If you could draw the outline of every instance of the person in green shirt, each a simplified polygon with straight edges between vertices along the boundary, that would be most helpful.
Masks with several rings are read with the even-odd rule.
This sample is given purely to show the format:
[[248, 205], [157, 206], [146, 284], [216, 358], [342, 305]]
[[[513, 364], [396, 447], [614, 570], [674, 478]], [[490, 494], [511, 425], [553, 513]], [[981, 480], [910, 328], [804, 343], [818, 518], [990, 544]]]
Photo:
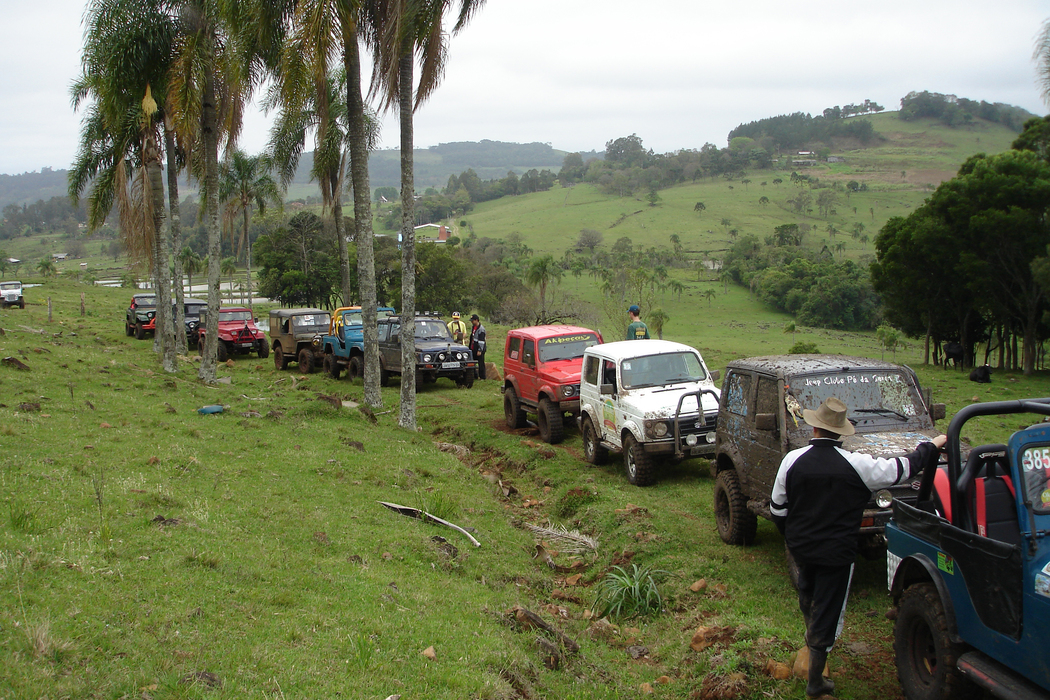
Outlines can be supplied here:
[[649, 339], [650, 337], [646, 324], [640, 320], [640, 308], [636, 305], [631, 305], [628, 310], [630, 322], [627, 331], [626, 340], [639, 339]]

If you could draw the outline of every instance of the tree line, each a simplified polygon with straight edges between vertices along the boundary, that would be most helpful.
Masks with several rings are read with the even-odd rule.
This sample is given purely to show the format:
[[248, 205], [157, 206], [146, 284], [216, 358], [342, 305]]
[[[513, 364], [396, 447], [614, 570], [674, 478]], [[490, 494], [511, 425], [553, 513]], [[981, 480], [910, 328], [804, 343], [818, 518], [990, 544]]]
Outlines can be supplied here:
[[934, 118], [951, 127], [959, 127], [971, 124], [976, 117], [991, 122], [1001, 124], [1019, 133], [1027, 121], [1036, 116], [1022, 108], [1002, 103], [991, 103], [926, 91], [918, 92], [912, 91], [901, 99], [901, 106], [898, 117], [905, 122], [921, 118]]

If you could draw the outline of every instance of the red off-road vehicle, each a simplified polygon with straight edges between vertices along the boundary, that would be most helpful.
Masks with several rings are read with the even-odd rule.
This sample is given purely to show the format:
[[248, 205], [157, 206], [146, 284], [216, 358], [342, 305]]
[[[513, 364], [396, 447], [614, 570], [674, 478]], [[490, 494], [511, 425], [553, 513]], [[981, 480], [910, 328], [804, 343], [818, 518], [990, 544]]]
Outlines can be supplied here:
[[562, 441], [564, 415], [577, 416], [580, 410], [580, 378], [583, 354], [587, 348], [603, 342], [601, 335], [594, 330], [568, 325], [544, 325], [517, 329], [509, 332], [506, 339], [504, 359], [504, 407], [507, 426], [513, 430], [525, 425], [527, 411], [536, 413], [541, 439], [552, 444]]
[[[269, 354], [269, 346], [265, 334], [256, 327], [250, 308], [244, 307], [228, 307], [219, 309], [217, 361], [224, 363], [232, 354], [256, 351], [259, 358], [266, 358]], [[201, 309], [198, 344], [199, 353], [203, 356], [205, 344], [205, 332], [207, 309]]]

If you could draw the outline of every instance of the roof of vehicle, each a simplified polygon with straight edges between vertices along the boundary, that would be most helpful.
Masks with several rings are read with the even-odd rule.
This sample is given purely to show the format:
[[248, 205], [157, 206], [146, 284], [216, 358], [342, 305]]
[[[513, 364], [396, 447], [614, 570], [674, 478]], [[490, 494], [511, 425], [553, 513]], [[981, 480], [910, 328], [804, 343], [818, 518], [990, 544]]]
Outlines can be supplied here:
[[901, 366], [888, 362], [868, 358], [843, 355], [817, 354], [795, 354], [764, 356], [738, 359], [727, 363], [727, 369], [749, 369], [774, 374], [793, 375], [857, 369], [901, 370]]
[[311, 315], [322, 314], [328, 316], [330, 312], [315, 308], [281, 308], [279, 309], [272, 309], [269, 313], [271, 317], [287, 317], [303, 315]]
[[219, 309], [219, 313], [236, 312], [247, 312], [251, 313], [251, 309], [245, 306], [232, 306], [230, 307], [222, 307]]
[[597, 335], [597, 332], [591, 329], [576, 326], [559, 324], [543, 325], [519, 328], [509, 331], [507, 336], [516, 335], [535, 339], [573, 334], [588, 333]]
[[195, 298], [184, 298], [184, 304], [191, 304], [198, 305], [202, 304], [205, 305], [208, 303], [207, 300]]
[[[415, 320], [427, 320], [444, 321], [441, 317], [435, 313], [423, 312], [418, 312], [415, 316]], [[401, 322], [401, 315], [391, 315], [384, 318], [380, 318], [377, 322]]]
[[691, 352], [699, 352], [690, 346], [672, 341], [652, 339], [630, 340], [618, 341], [596, 345], [587, 349], [586, 353], [599, 355], [615, 361], [635, 357], [686, 351]]

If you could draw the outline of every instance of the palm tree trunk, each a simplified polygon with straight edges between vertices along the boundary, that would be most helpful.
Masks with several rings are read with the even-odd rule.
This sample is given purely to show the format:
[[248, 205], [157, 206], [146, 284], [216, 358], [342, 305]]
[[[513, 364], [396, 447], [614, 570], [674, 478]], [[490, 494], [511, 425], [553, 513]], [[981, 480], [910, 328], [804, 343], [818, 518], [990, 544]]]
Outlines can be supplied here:
[[403, 51], [399, 60], [401, 179], [402, 220], [401, 225], [402, 251], [402, 274], [401, 347], [402, 351], [401, 398], [399, 418], [399, 426], [412, 431], [416, 429], [415, 375], [416, 355], [414, 342], [415, 310], [415, 272], [416, 258], [414, 234], [415, 214], [414, 205], [413, 138], [413, 54], [411, 40], [408, 39], [408, 49]]
[[355, 240], [357, 254], [359, 296], [362, 309], [364, 356], [363, 392], [366, 405], [374, 408], [382, 406], [378, 352], [377, 297], [374, 248], [368, 167], [367, 135], [363, 100], [361, 90], [361, 65], [355, 26], [344, 29], [344, 65], [347, 76], [347, 98], [350, 129], [350, 169], [354, 200]]
[[218, 128], [214, 76], [209, 76], [205, 82], [201, 118], [201, 125], [205, 163], [205, 176], [202, 186], [205, 209], [205, 224], [208, 235], [208, 247], [209, 251], [207, 313], [205, 328], [205, 345], [198, 376], [204, 383], [215, 384], [218, 340], [218, 319], [221, 302], [220, 280], [221, 276], [221, 245], [218, 206]]
[[183, 269], [181, 257], [181, 223], [174, 132], [165, 125], [164, 134], [167, 171], [168, 203], [170, 230], [170, 250], [172, 251], [174, 267], [175, 311], [174, 325], [175, 333], [175, 353], [185, 355], [188, 351], [188, 342], [186, 334], [184, 308]]
[[[335, 172], [330, 174], [332, 185], [331, 197], [333, 222], [335, 231], [340, 267], [342, 302], [345, 307], [352, 304], [352, 295], [349, 266], [348, 249], [346, 237], [345, 224], [343, 220], [341, 199], [343, 190], [341, 172]], [[344, 163], [340, 162], [340, 171]]]
[[168, 270], [169, 240], [164, 227], [165, 210], [164, 205], [164, 187], [159, 146], [151, 136], [146, 142], [144, 156], [149, 182], [154, 224], [157, 295], [157, 300], [154, 337], [159, 346], [162, 357], [162, 366], [165, 371], [172, 372], [177, 371], [171, 313], [170, 278]]
[[251, 263], [252, 252], [249, 234], [249, 225], [250, 219], [249, 210], [246, 206], [243, 210], [244, 228], [244, 238], [246, 245], [246, 281], [247, 305], [249, 309], [252, 309], [252, 286]]

